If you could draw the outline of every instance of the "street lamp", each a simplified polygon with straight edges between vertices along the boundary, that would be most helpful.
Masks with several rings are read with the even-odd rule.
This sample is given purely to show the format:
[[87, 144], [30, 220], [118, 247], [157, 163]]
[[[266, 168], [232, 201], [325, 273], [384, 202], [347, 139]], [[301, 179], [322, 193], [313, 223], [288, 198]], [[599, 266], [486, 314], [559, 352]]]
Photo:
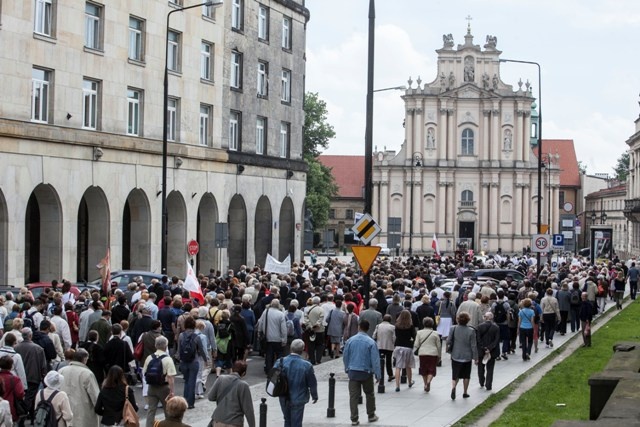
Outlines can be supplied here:
[[[538, 66], [537, 67], [538, 71], [538, 116], [537, 139], [537, 156], [538, 160], [537, 169], [537, 190], [538, 194], [537, 217], [537, 233], [541, 235], [541, 218], [542, 214], [541, 207], [542, 178], [541, 174], [542, 162], [542, 112], [541, 89], [541, 67], [539, 63], [531, 61], [504, 59], [500, 58], [499, 61], [504, 62], [518, 63]], [[539, 276], [541, 269], [541, 256], [539, 251], [537, 254], [537, 273]]]
[[162, 274], [167, 274], [167, 254], [168, 244], [167, 240], [168, 224], [167, 199], [167, 168], [168, 146], [168, 74], [169, 69], [167, 64], [168, 60], [169, 38], [169, 28], [170, 18], [173, 13], [204, 6], [213, 7], [223, 6], [223, 0], [219, 1], [208, 1], [185, 7], [173, 9], [167, 15], [165, 41], [164, 76], [163, 107], [163, 121], [162, 182], [162, 199], [161, 250], [161, 270]]
[[543, 173], [546, 168], [548, 177], [547, 190], [548, 195], [547, 202], [547, 217], [548, 233], [552, 235], [551, 206], [552, 201], [551, 194], [551, 177], [552, 169], [553, 165], [558, 165], [560, 156], [558, 153], [553, 154], [547, 153], [543, 155], [542, 166]]
[[413, 236], [413, 222], [414, 200], [414, 167], [418, 168], [422, 167], [422, 154], [419, 152], [414, 152], [412, 156], [411, 175], [410, 205], [410, 210], [409, 214], [410, 218], [409, 229], [409, 257], [413, 256], [413, 248], [412, 244]]
[[407, 89], [406, 86], [402, 85], [398, 86], [397, 86], [373, 90], [373, 92], [379, 92], [393, 90], [405, 90]]

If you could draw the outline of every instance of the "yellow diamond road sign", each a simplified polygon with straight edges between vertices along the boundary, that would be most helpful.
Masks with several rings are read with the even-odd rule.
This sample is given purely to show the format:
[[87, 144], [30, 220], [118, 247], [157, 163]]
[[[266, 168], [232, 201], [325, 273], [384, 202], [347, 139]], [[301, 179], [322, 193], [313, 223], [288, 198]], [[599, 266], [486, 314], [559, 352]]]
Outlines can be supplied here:
[[352, 229], [361, 242], [365, 244], [369, 244], [381, 231], [381, 228], [369, 214], [364, 214], [355, 224]]

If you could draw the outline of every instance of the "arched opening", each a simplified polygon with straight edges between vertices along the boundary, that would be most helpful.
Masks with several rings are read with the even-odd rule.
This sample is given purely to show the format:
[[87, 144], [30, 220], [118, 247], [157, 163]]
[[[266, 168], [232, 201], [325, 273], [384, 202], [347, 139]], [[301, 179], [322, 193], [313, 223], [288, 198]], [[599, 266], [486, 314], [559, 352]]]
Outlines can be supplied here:
[[99, 261], [105, 257], [109, 243], [109, 226], [110, 222], [109, 207], [104, 192], [98, 187], [89, 187], [85, 192], [80, 202], [78, 211], [77, 230], [77, 251], [76, 280], [80, 282], [85, 282], [95, 279], [99, 274], [95, 266]]
[[167, 272], [170, 276], [175, 275], [182, 278], [186, 275], [187, 241], [186, 206], [182, 195], [176, 191], [171, 191], [167, 198], [167, 241], [168, 245], [167, 254]]
[[292, 261], [295, 257], [294, 252], [295, 248], [294, 239], [295, 233], [294, 229], [295, 225], [295, 217], [293, 204], [291, 198], [287, 197], [283, 200], [280, 211], [278, 230], [279, 228], [279, 260], [282, 261], [290, 254]]
[[151, 236], [151, 217], [149, 203], [145, 193], [140, 189], [133, 189], [129, 194], [126, 200], [123, 212], [122, 245], [122, 269], [143, 270], [147, 271], [150, 270]]
[[209, 269], [216, 269], [218, 257], [215, 244], [216, 234], [215, 226], [218, 219], [218, 210], [215, 198], [211, 193], [206, 193], [202, 198], [199, 205], [197, 219], [197, 240], [199, 243], [199, 251], [196, 260], [196, 274], [200, 273], [207, 274]]
[[244, 200], [241, 195], [237, 194], [232, 199], [229, 206], [228, 220], [229, 238], [228, 257], [229, 255], [229, 267], [235, 271], [246, 262], [247, 219], [246, 206]]
[[49, 184], [39, 184], [32, 192], [28, 201], [25, 218], [25, 277], [27, 283], [60, 279], [62, 274], [62, 210], [57, 192]]
[[269, 200], [266, 196], [262, 196], [258, 201], [255, 217], [255, 237], [254, 242], [255, 250], [256, 264], [264, 266], [267, 254], [268, 253], [272, 253], [272, 233], [273, 227], [272, 210]]

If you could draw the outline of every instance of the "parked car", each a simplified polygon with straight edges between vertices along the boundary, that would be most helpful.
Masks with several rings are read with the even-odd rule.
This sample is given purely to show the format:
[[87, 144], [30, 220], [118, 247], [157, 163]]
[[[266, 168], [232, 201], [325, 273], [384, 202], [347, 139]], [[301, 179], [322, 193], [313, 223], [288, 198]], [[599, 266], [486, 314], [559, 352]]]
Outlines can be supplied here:
[[[148, 271], [132, 270], [120, 270], [111, 272], [111, 283], [117, 282], [117, 289], [126, 290], [129, 283], [133, 282], [133, 278], [140, 276], [145, 284], [148, 286], [151, 284], [151, 280], [154, 279], [161, 280], [164, 275]], [[92, 285], [100, 287], [102, 282], [102, 278], [98, 278], [88, 283]]]
[[587, 248], [580, 249], [578, 252], [579, 255], [585, 257], [589, 257], [590, 255], [590, 247], [585, 247]]
[[384, 256], [389, 256], [391, 253], [390, 247], [389, 249], [386, 245], [387, 244], [377, 244], [376, 246], [380, 247], [381, 248], [379, 254], [379, 255]]
[[525, 280], [525, 275], [519, 271], [511, 269], [479, 269], [473, 271], [472, 279], [476, 280], [481, 277], [488, 277], [499, 281], [501, 280], [505, 280], [507, 276], [511, 275], [514, 280], [519, 282]]
[[[37, 282], [28, 284], [27, 287], [35, 299], [39, 297], [47, 288], [51, 288], [51, 282]], [[93, 286], [83, 285], [78, 286], [76, 285], [72, 285], [71, 290], [75, 297], [78, 297], [84, 288], [89, 288], [93, 290], [97, 290], [100, 289]], [[58, 287], [54, 290], [60, 291], [62, 283], [59, 283]]]

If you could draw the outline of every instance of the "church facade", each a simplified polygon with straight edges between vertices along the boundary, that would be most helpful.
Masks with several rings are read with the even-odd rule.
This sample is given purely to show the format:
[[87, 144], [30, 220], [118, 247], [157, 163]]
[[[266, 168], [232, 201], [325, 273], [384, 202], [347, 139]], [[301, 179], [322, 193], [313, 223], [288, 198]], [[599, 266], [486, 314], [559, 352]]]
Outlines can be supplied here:
[[531, 244], [531, 236], [537, 232], [539, 200], [543, 214], [551, 211], [550, 218], [541, 216], [541, 223], [558, 224], [557, 209], [559, 193], [559, 173], [563, 162], [551, 164], [544, 178], [542, 197], [538, 197], [538, 178], [537, 135], [538, 115], [531, 85], [519, 80], [517, 90], [500, 79], [500, 54], [496, 37], [487, 36], [484, 48], [474, 44], [469, 27], [463, 43], [455, 47], [451, 34], [443, 36], [444, 46], [438, 50], [438, 70], [434, 80], [424, 85], [419, 77], [415, 83], [410, 79], [408, 88], [402, 97], [405, 103], [405, 140], [399, 152], [390, 151], [374, 152], [373, 167], [373, 215], [383, 228], [380, 241], [405, 253], [423, 254], [432, 252], [432, 241], [436, 235], [441, 252], [453, 251], [461, 244], [478, 252], [519, 252]]

